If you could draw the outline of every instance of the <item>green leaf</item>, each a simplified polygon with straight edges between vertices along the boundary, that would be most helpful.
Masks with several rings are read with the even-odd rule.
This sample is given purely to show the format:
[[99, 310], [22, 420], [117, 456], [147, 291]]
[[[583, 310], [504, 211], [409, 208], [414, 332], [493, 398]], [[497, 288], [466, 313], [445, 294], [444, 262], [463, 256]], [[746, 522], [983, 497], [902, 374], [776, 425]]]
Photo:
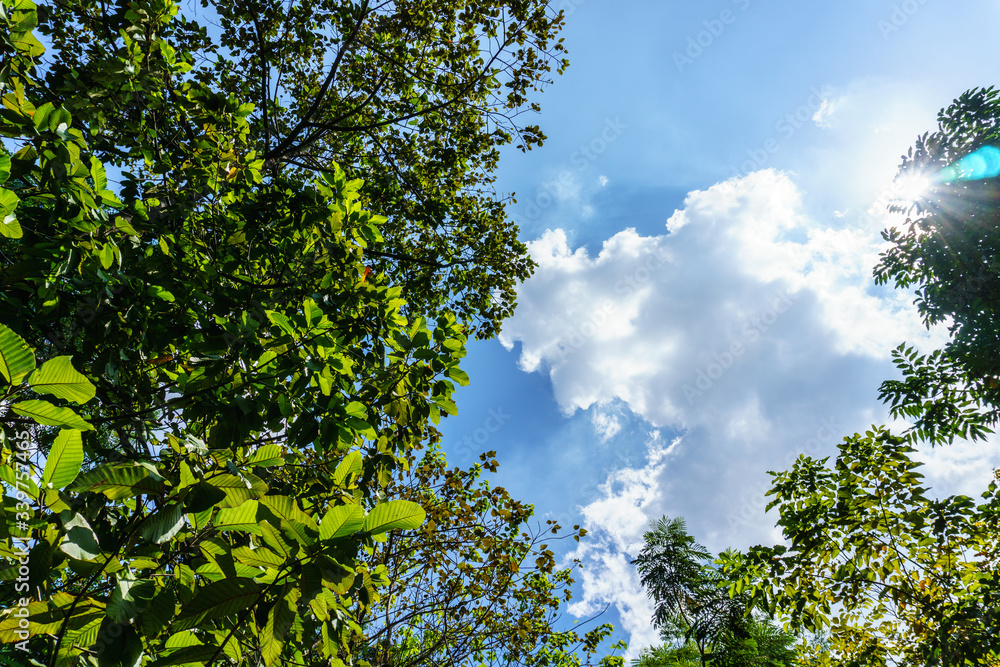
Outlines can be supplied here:
[[365, 518], [363, 508], [354, 504], [346, 504], [331, 507], [322, 519], [320, 530], [320, 540], [334, 539], [352, 534], [360, 530], [365, 522]]
[[161, 494], [164, 489], [163, 479], [157, 475], [152, 475], [149, 470], [141, 466], [125, 463], [116, 463], [103, 465], [80, 476], [69, 489], [72, 492], [81, 492], [102, 493], [112, 500], [117, 500], [134, 496], [140, 494]]
[[235, 508], [226, 508], [220, 509], [213, 519], [213, 526], [220, 531], [238, 531], [259, 534], [260, 530], [257, 517], [259, 505], [257, 500], [248, 500]]
[[139, 232], [134, 229], [129, 220], [120, 216], [114, 219], [116, 228], [133, 237], [139, 237]]
[[178, 617], [178, 621], [195, 618], [201, 616], [210, 616], [214, 619], [219, 619], [242, 611], [257, 601], [261, 591], [261, 587], [251, 579], [243, 578], [229, 578], [212, 583], [200, 590], [188, 605], [184, 607]]
[[60, 513], [60, 520], [66, 533], [64, 540], [60, 544], [59, 549], [74, 559], [90, 562], [98, 560], [102, 552], [93, 529], [81, 514], [67, 510]]
[[102, 245], [98, 255], [101, 266], [106, 270], [110, 268], [113, 265], [115, 256], [114, 249], [111, 243], [106, 243]]
[[247, 500], [260, 498], [267, 492], [268, 487], [261, 479], [249, 473], [243, 473], [241, 477], [227, 473], [210, 477], [205, 480], [214, 487], [224, 492], [226, 496], [225, 500], [219, 503], [220, 507], [238, 507]]
[[75, 480], [79, 473], [83, 462], [83, 453], [81, 431], [74, 429], [62, 429], [56, 437], [53, 446], [47, 458], [41, 484], [48, 489], [60, 489], [68, 485]]
[[265, 543], [286, 560], [294, 555], [299, 550], [296, 544], [290, 544], [285, 540], [280, 531], [265, 520], [260, 522], [261, 536]]
[[363, 470], [363, 458], [360, 452], [356, 450], [348, 453], [341, 461], [335, 470], [332, 480], [334, 485], [338, 486], [342, 486], [350, 474], [359, 475]]
[[279, 466], [284, 464], [284, 460], [281, 447], [274, 444], [266, 444], [257, 449], [249, 459], [248, 464], [261, 467], [266, 467]]
[[185, 500], [185, 511], [196, 514], [208, 510], [226, 499], [227, 496], [223, 490], [217, 488], [206, 482], [198, 482], [191, 485], [190, 490]]
[[419, 504], [404, 500], [392, 500], [376, 506], [367, 516], [364, 521], [363, 529], [374, 535], [397, 529], [415, 529], [423, 523], [426, 517], [426, 512]]
[[60, 356], [49, 360], [31, 374], [28, 381], [34, 391], [38, 393], [54, 395], [59, 398], [80, 404], [86, 403], [96, 395], [96, 387], [84, 376], [73, 368], [70, 356]]
[[23, 230], [15, 216], [12, 214], [7, 214], [0, 221], [0, 236], [3, 236], [7, 238], [18, 239], [23, 237]]
[[147, 295], [155, 297], [167, 302], [175, 302], [175, 297], [171, 292], [160, 286], [156, 285], [150, 285], [147, 289]]
[[246, 546], [241, 546], [233, 550], [233, 555], [236, 560], [246, 565], [274, 569], [278, 569], [285, 563], [285, 559], [280, 556], [270, 549], [262, 546], [252, 549]]
[[10, 174], [11, 160], [9, 155], [0, 155], [0, 184], [6, 182]]
[[265, 667], [271, 667], [279, 658], [285, 645], [285, 636], [295, 617], [295, 598], [296, 590], [292, 589], [291, 594], [277, 601], [270, 610], [267, 621], [261, 635], [261, 655], [264, 661]]
[[38, 400], [27, 400], [15, 404], [11, 407], [15, 413], [32, 419], [38, 423], [43, 425], [68, 427], [85, 431], [94, 430], [93, 426], [87, 422], [71, 409], [66, 407], [58, 407], [46, 401]]
[[293, 336], [295, 335], [295, 330], [287, 316], [279, 312], [273, 311], [267, 311], [266, 313], [271, 322], [279, 327], [286, 333]]
[[182, 506], [178, 504], [172, 504], [167, 507], [158, 511], [144, 522], [142, 533], [143, 538], [158, 544], [163, 544], [175, 536], [184, 527], [184, 514]]
[[470, 381], [469, 377], [466, 372], [462, 370], [457, 366], [453, 366], [447, 370], [447, 375], [461, 386], [465, 386], [469, 385]]
[[13, 385], [19, 384], [25, 375], [35, 369], [36, 362], [32, 350], [22, 338], [6, 326], [0, 323], [0, 371], [8, 382]]
[[24, 32], [13, 35], [11, 41], [17, 50], [32, 58], [36, 58], [44, 53], [44, 47], [31, 32]]
[[151, 663], [149, 667], [167, 667], [175, 665], [200, 665], [205, 664], [215, 656], [219, 649], [215, 646], [203, 644], [201, 645], [181, 647], [167, 655], [159, 658]]

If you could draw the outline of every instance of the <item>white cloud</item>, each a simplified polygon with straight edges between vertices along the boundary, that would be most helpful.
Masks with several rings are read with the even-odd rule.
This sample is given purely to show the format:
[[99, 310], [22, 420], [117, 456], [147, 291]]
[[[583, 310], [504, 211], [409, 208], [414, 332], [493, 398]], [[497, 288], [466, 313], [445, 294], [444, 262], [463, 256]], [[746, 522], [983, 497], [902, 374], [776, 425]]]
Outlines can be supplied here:
[[622, 430], [622, 423], [619, 415], [607, 409], [594, 409], [591, 414], [591, 419], [594, 429], [598, 434], [603, 442], [607, 442], [616, 436]]
[[832, 128], [831, 119], [840, 107], [843, 101], [842, 99], [833, 100], [829, 98], [825, 98], [813, 116], [812, 119], [816, 125], [821, 128], [827, 129]]
[[654, 605], [641, 585], [640, 579], [631, 562], [641, 552], [644, 532], [649, 528], [646, 516], [649, 506], [657, 500], [659, 478], [677, 442], [667, 445], [655, 431], [651, 435], [646, 465], [641, 469], [624, 468], [612, 473], [600, 488], [602, 496], [583, 509], [584, 525], [601, 527], [592, 536], [582, 541], [567, 559], [578, 559], [585, 564], [579, 577], [583, 595], [581, 600], [570, 605], [567, 611], [579, 617], [586, 617], [602, 611], [607, 605], [614, 605], [624, 630], [630, 638], [626, 660], [636, 657], [641, 648], [658, 642], [659, 634], [650, 624]]
[[[800, 189], [787, 175], [768, 169], [689, 194], [683, 208], [669, 217], [664, 235], [642, 236], [629, 228], [610, 237], [594, 258], [584, 248], [571, 248], [563, 230], [549, 230], [529, 246], [539, 266], [534, 277], [520, 288], [518, 310], [506, 324], [500, 341], [509, 348], [520, 341], [522, 370], [548, 372], [556, 400], [566, 413], [590, 409], [594, 429], [605, 442], [618, 432], [620, 419], [607, 405], [623, 405], [656, 428], [683, 430], [684, 436], [668, 448], [654, 440], [646, 466], [613, 471], [597, 498], [580, 510], [593, 535], [576, 554], [584, 561], [583, 598], [573, 609], [582, 613], [610, 602], [616, 605], [636, 649], [657, 638], [649, 626], [650, 609], [628, 563], [636, 553], [649, 520], [663, 515], [687, 517], [691, 531], [713, 551], [778, 540], [772, 517], [764, 517], [767, 470], [785, 469], [799, 452], [825, 457], [843, 436], [887, 419], [877, 400], [878, 383], [893, 373], [888, 354], [902, 340], [928, 347], [941, 344], [942, 332], [926, 333], [907, 295], [873, 287], [870, 275], [881, 244], [877, 231], [888, 222], [879, 211], [865, 217], [860, 227], [841, 217], [818, 222], [804, 213]], [[940, 458], [934, 465], [959, 475], [965, 465]]]

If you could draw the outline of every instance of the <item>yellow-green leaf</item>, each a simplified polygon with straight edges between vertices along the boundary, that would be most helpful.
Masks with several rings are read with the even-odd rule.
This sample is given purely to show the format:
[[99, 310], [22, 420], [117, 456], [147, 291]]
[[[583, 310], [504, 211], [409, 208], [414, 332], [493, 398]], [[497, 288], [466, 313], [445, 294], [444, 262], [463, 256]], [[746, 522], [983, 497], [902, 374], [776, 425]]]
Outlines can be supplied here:
[[54, 395], [59, 398], [80, 404], [86, 403], [95, 396], [96, 388], [86, 377], [73, 368], [70, 356], [59, 356], [47, 361], [30, 376], [28, 381], [34, 391], [38, 393]]
[[397, 529], [414, 529], [420, 526], [426, 518], [425, 510], [419, 504], [404, 500], [392, 500], [376, 506], [365, 519], [363, 529], [372, 534], [378, 534]]
[[360, 506], [353, 504], [345, 504], [330, 508], [323, 518], [320, 528], [320, 540], [334, 539], [352, 534], [360, 530], [365, 521], [364, 511]]
[[95, 428], [69, 408], [56, 406], [46, 401], [38, 400], [29, 400], [17, 403], [12, 406], [12, 410], [17, 414], [30, 418], [42, 425], [61, 426], [87, 431]]
[[23, 378], [35, 368], [35, 358], [31, 349], [23, 339], [5, 325], [0, 324], [0, 371], [8, 382], [14, 385], [19, 384]]
[[74, 429], [62, 429], [56, 437], [46, 462], [42, 480], [43, 487], [54, 489], [60, 489], [70, 484], [78, 476], [83, 460], [83, 453], [81, 431]]

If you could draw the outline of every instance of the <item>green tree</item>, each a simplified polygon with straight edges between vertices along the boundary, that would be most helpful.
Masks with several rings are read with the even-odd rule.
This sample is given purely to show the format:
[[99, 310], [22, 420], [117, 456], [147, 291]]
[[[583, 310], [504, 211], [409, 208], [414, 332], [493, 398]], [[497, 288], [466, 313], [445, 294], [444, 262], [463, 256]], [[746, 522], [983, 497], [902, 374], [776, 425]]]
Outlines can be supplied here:
[[702, 664], [700, 654], [696, 645], [691, 641], [676, 645], [668, 634], [660, 636], [664, 640], [664, 644], [643, 649], [638, 657], [632, 660], [632, 667], [698, 667]]
[[921, 135], [902, 161], [900, 176], [923, 176], [934, 185], [916, 201], [891, 207], [908, 215], [904, 226], [882, 232], [889, 245], [875, 269], [875, 282], [916, 289], [916, 305], [927, 326], [948, 322], [951, 337], [943, 349], [924, 355], [903, 344], [893, 354], [904, 378], [884, 382], [880, 397], [890, 403], [893, 415], [913, 421], [914, 427], [906, 436], [939, 444], [958, 438], [982, 439], [1000, 420], [1000, 299], [1000, 236], [996, 231], [1000, 218], [1000, 180], [985, 166], [1000, 143], [1000, 93], [992, 88], [969, 90], [939, 114], [937, 132]]
[[[361, 204], [380, 200], [328, 158], [334, 149], [317, 136], [296, 157], [319, 146], [308, 169], [267, 153], [268, 114], [293, 101], [281, 96], [258, 115], [235, 68], [239, 30], [207, 71], [208, 36], [167, 0], [112, 6], [70, 2], [36, 10], [31, 0], [3, 0], [0, 131], [11, 154], [0, 156], [0, 281], [0, 478], [5, 484], [0, 535], [0, 643], [17, 664], [124, 666], [202, 664], [366, 665], [363, 647], [379, 646], [373, 610], [391, 608], [412, 590], [392, 583], [382, 549], [425, 523], [427, 499], [392, 484], [439, 435], [433, 425], [454, 411], [454, 385], [469, 382], [461, 368], [467, 329], [444, 306], [456, 300], [412, 290], [413, 307], [403, 297], [408, 275], [373, 263], [393, 223]], [[594, 651], [607, 629], [581, 636], [544, 627], [545, 612], [567, 584], [548, 557], [509, 587], [516, 605], [537, 609], [529, 636], [507, 639], [525, 660], [574, 665], [576, 646]], [[263, 16], [287, 7], [304, 45], [311, 31], [353, 20], [389, 21], [363, 38], [413, 44], [414, 34], [391, 28], [418, 6], [318, 5], [253, 7]], [[337, 59], [362, 80], [372, 59], [342, 46]], [[519, 538], [507, 532], [491, 551], [528, 557]], [[40, 68], [43, 46], [32, 34], [39, 17], [56, 56]], [[118, 188], [109, 185], [105, 161], [124, 169]], [[322, 119], [333, 89], [313, 93]], [[500, 510], [524, 510], [504, 495], [492, 494]], [[386, 54], [399, 71], [417, 71], [415, 63]], [[336, 103], [350, 110], [348, 90], [338, 83]], [[291, 89], [308, 90], [307, 76], [297, 75]], [[371, 163], [376, 195], [384, 174]], [[395, 244], [414, 241], [411, 232], [399, 232]], [[517, 257], [502, 278], [517, 274]], [[419, 539], [441, 540], [426, 528]]]
[[[219, 2], [179, 5], [153, 0], [109, 5], [95, 0], [73, 0], [44, 7], [40, 28], [54, 47], [43, 76], [50, 102], [65, 107], [90, 137], [91, 150], [100, 159], [134, 174], [138, 182], [156, 181], [188, 160], [193, 145], [205, 139], [205, 122], [191, 92], [203, 87], [246, 104], [246, 141], [266, 181], [292, 177], [309, 181], [337, 162], [353, 177], [367, 180], [361, 203], [387, 217], [381, 236], [365, 248], [366, 262], [377, 273], [386, 273], [408, 295], [407, 313], [436, 317], [449, 310], [485, 337], [494, 334], [514, 306], [514, 286], [534, 268], [505, 210], [509, 198], [498, 196], [493, 185], [501, 147], [514, 142], [524, 151], [543, 142], [544, 133], [522, 117], [539, 107], [527, 98], [568, 65], [558, 34], [564, 18], [544, 1], [481, 0], [457, 3], [450, 0], [363, 1], [327, 0]], [[175, 205], [176, 186], [159, 186], [165, 206]], [[133, 70], [120, 64], [138, 59], [143, 65]], [[201, 193], [197, 183], [186, 188]]]
[[650, 650], [639, 658], [643, 666], [683, 664], [694, 656], [704, 666], [788, 665], [794, 653], [790, 647], [796, 637], [775, 627], [767, 620], [755, 615], [751, 597], [733, 589], [713, 561], [711, 554], [688, 533], [684, 519], [662, 517], [644, 535], [645, 547], [634, 561], [648, 594], [655, 602], [653, 622], [670, 644]]
[[[561, 533], [561, 527], [549, 520], [544, 527], [530, 525], [534, 507], [514, 500], [504, 488], [491, 486], [482, 476], [484, 471], [497, 472], [495, 452], [486, 452], [471, 469], [448, 468], [444, 453], [431, 447], [395, 476], [386, 491], [389, 496], [413, 501], [424, 508], [428, 519], [419, 531], [395, 534], [375, 545], [366, 558], [371, 565], [385, 564], [390, 582], [376, 603], [357, 619], [366, 632], [354, 652], [375, 665], [414, 667], [430, 664], [467, 665], [550, 665], [554, 667], [578, 667], [582, 664], [598, 664], [593, 658], [602, 642], [613, 632], [611, 624], [602, 624], [585, 633], [556, 629], [563, 609], [571, 596], [572, 568], [556, 568], [556, 557], [549, 545], [555, 540], [583, 537], [587, 532], [576, 525], [571, 533]], [[622, 664], [622, 659], [613, 655], [601, 657], [599, 664], [608, 667]]]
[[964, 495], [929, 500], [911, 446], [882, 428], [844, 439], [834, 464], [802, 456], [788, 472], [775, 473], [769, 508], [777, 506], [786, 545], [751, 548], [745, 555], [731, 554], [723, 559], [735, 593], [753, 591], [759, 601], [794, 624], [814, 630], [829, 629], [829, 646], [814, 656], [808, 664], [869, 665], [1000, 665], [1000, 497], [997, 482], [991, 483], [978, 504]]
[[834, 464], [801, 456], [791, 471], [775, 473], [771, 507], [778, 507], [786, 545], [752, 548], [747, 554], [727, 556], [725, 566], [737, 592], [751, 589], [757, 600], [795, 625], [830, 632], [827, 640], [801, 653], [804, 665], [935, 665], [1000, 664], [1000, 614], [1000, 563], [997, 482], [991, 483], [978, 504], [965, 496], [929, 499], [911, 445], [922, 442], [940, 446], [959, 438], [984, 439], [1000, 418], [1000, 369], [997, 365], [1000, 289], [1000, 237], [996, 233], [1000, 200], [999, 180], [1000, 102], [996, 89], [971, 89], [939, 114], [938, 131], [921, 136], [903, 160], [899, 176], [925, 178], [932, 186], [915, 201], [889, 207], [908, 216], [904, 227], [886, 230], [882, 236], [890, 243], [875, 270], [876, 282], [915, 289], [917, 306], [927, 326], [948, 322], [951, 336], [943, 348], [922, 355], [904, 343], [893, 354], [903, 379], [885, 381], [880, 390], [894, 417], [911, 420], [914, 426], [898, 437], [881, 427], [844, 439]]
[[[109, 191], [105, 171], [68, 108], [86, 104], [52, 104], [35, 68], [44, 48], [32, 35], [37, 13], [29, 0], [4, 3], [1, 131], [13, 153], [0, 159], [0, 199], [5, 207], [0, 318], [0, 421], [3, 431], [0, 477], [8, 487], [3, 500], [0, 641], [14, 645], [15, 659], [54, 665], [351, 663], [350, 644], [362, 630], [355, 619], [387, 582], [384, 569], [358, 557], [386, 532], [419, 527], [425, 514], [418, 504], [384, 495], [383, 488], [409, 451], [437, 437], [430, 423], [453, 411], [453, 382], [468, 381], [458, 366], [466, 338], [453, 316], [441, 315], [434, 323], [401, 314], [400, 288], [365, 269], [364, 248], [379, 237], [380, 219], [359, 206], [359, 187], [334, 165], [317, 180], [262, 177], [263, 164], [249, 144], [248, 106], [190, 79], [177, 86], [184, 94], [172, 111], [198, 121], [199, 134], [185, 141], [184, 162], [160, 170], [153, 182], [126, 176], [119, 193]], [[159, 99], [171, 93], [152, 84], [185, 62], [159, 34], [176, 9], [166, 2], [130, 13], [125, 47], [105, 65], [121, 75], [108, 103]], [[155, 153], [155, 143], [139, 133], [136, 148]]]

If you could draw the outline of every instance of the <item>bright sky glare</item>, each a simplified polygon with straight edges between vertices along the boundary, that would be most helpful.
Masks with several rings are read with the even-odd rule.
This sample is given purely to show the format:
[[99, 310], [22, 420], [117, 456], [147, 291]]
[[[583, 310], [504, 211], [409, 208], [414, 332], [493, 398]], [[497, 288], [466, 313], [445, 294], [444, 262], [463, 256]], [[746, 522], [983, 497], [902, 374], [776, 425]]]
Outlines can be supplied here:
[[[486, 449], [497, 449], [501, 467], [496, 483], [536, 506], [538, 516], [589, 527], [593, 534], [572, 553], [585, 563], [572, 612], [584, 615], [611, 605], [608, 615], [631, 645], [629, 656], [658, 639], [649, 622], [652, 609], [628, 560], [637, 555], [647, 522], [664, 514], [687, 517], [690, 530], [713, 551], [779, 540], [773, 516], [764, 516], [767, 470], [785, 469], [799, 453], [828, 456], [842, 437], [888, 420], [876, 392], [881, 381], [894, 375], [889, 351], [904, 340], [926, 348], [942, 343], [944, 331], [925, 332], [908, 295], [874, 287], [871, 278], [891, 200], [917, 197], [930, 180], [892, 184], [900, 158], [918, 134], [934, 129], [936, 113], [968, 88], [995, 85], [1000, 5], [992, 0], [847, 0], [835, 3], [745, 0], [698, 2], [561, 0], [572, 66], [541, 98], [540, 124], [550, 138], [541, 150], [504, 156], [499, 188], [517, 193], [516, 218], [540, 268], [520, 290], [519, 307], [498, 341], [473, 344], [467, 366], [473, 384], [458, 395], [459, 417], [444, 422], [445, 446], [454, 464], [469, 465]], [[1000, 447], [976, 445], [924, 452], [934, 490], [978, 495], [992, 467], [1000, 465]]]

